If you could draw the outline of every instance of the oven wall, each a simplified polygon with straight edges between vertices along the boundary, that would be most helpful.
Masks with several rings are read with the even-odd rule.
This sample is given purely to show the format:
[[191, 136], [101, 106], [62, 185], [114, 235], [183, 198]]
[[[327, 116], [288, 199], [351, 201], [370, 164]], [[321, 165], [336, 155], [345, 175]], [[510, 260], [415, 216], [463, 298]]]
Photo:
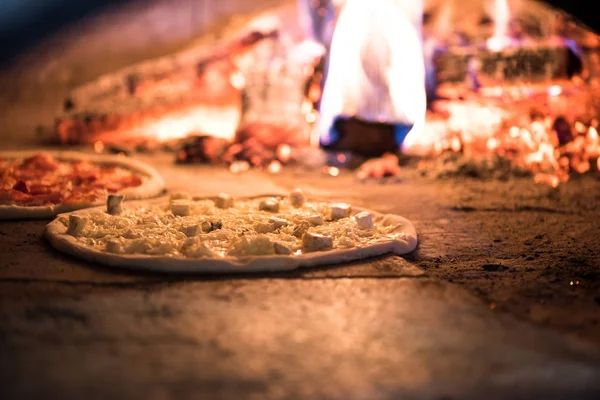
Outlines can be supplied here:
[[[33, 142], [36, 137], [36, 127], [51, 124], [69, 90], [101, 75], [141, 61], [169, 54], [188, 45], [209, 32], [216, 37], [236, 21], [275, 7], [293, 6], [296, 0], [130, 0], [108, 6], [101, 11], [93, 11], [92, 15], [77, 20], [46, 37], [40, 37], [9, 64], [4, 64], [0, 70], [0, 135], [3, 147]], [[36, 19], [25, 11], [21, 15], [22, 23], [2, 24], [0, 31], [8, 29], [7, 35], [17, 42], [20, 33], [24, 35], [35, 27]], [[46, 0], [45, 2], [59, 1], [76, 4], [81, 0]], [[22, 2], [23, 7], [31, 7], [37, 0]], [[109, 0], [95, 0], [99, 2], [113, 3]]]

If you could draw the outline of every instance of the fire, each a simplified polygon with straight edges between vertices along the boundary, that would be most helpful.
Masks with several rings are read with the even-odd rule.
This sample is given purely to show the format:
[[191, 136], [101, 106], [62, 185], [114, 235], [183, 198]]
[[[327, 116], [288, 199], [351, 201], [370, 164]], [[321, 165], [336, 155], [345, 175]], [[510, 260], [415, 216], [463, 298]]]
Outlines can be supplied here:
[[494, 32], [492, 37], [488, 40], [487, 45], [490, 50], [495, 51], [500, 51], [510, 44], [510, 39], [508, 34], [508, 30], [511, 16], [507, 0], [495, 0], [493, 12], [494, 16]]
[[317, 124], [317, 131], [322, 143], [329, 143], [335, 139], [335, 133], [331, 129], [336, 118], [341, 117], [356, 117], [363, 120], [414, 125], [411, 134], [417, 136], [423, 127], [426, 105], [424, 60], [421, 37], [422, 1], [396, 0], [348, 0], [339, 17], [333, 35], [330, 52], [329, 69], [321, 102], [320, 118]]
[[140, 136], [153, 139], [160, 141], [165, 141], [184, 138], [191, 134], [198, 133], [210, 135], [219, 138], [230, 140], [234, 138], [240, 116], [240, 111], [235, 107], [219, 107], [197, 106], [171, 113], [157, 120], [148, 122], [127, 132], [123, 132], [124, 135]]
[[[534, 174], [534, 182], [554, 187], [568, 181], [571, 173], [583, 174], [595, 168], [600, 169], [600, 137], [594, 121], [587, 125], [581, 121], [575, 121], [570, 128], [576, 136], [562, 145], [552, 118], [538, 119], [509, 127], [505, 125], [511, 116], [506, 112], [485, 107], [479, 109], [472, 104], [468, 105], [449, 104], [450, 118], [441, 124], [444, 128], [441, 133], [431, 134], [428, 139], [436, 137], [436, 141], [414, 143], [406, 149], [409, 153], [426, 154], [436, 156], [445, 151], [464, 152], [471, 154], [493, 153], [509, 159], [515, 167], [526, 168]], [[436, 121], [428, 121], [425, 131], [431, 131], [438, 125]], [[422, 149], [428, 149], [429, 153], [423, 153]], [[497, 114], [491, 119], [493, 113]]]

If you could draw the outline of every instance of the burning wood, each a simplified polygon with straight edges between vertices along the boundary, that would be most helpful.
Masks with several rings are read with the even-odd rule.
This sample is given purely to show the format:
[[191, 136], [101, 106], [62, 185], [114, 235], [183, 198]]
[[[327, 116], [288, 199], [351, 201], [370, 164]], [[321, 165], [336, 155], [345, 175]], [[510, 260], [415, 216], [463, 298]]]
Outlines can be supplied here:
[[412, 129], [416, 132], [422, 128], [426, 105], [424, 59], [420, 36], [422, 12], [422, 1], [382, 0], [368, 2], [357, 0], [347, 0], [339, 18], [334, 32], [329, 58], [329, 69], [321, 102], [320, 117], [317, 127], [322, 143], [328, 145], [337, 140], [339, 134], [335, 129], [335, 121], [339, 118], [355, 118], [363, 121], [385, 123], [392, 125], [417, 126]]
[[[306, 26], [309, 40], [291, 45], [280, 28], [253, 30], [194, 56], [181, 54], [133, 67], [76, 90], [65, 102], [65, 115], [59, 120], [55, 132], [63, 143], [95, 143], [99, 150], [129, 149], [127, 142], [171, 143], [184, 139], [177, 145], [176, 162], [226, 164], [234, 174], [258, 167], [277, 174], [285, 165], [303, 158], [321, 169], [327, 157], [304, 152], [310, 146], [321, 146], [336, 153], [343, 152], [354, 162], [360, 157], [383, 157], [370, 160], [357, 171], [360, 178], [399, 175], [397, 151], [401, 142], [406, 154], [438, 157], [449, 152], [460, 156], [443, 156], [436, 161], [450, 174], [448, 166], [455, 162], [455, 172], [476, 175], [476, 168], [527, 170], [537, 182], [555, 186], [568, 180], [570, 175], [598, 169], [598, 114], [600, 99], [590, 88], [597, 82], [600, 65], [598, 54], [593, 48], [581, 53], [564, 35], [557, 38], [558, 31], [535, 38], [504, 0], [494, 1], [493, 30], [484, 37], [466, 34], [448, 22], [449, 9], [443, 11], [434, 34], [421, 43], [422, 2], [405, 0], [345, 1], [333, 35], [328, 63], [324, 62], [323, 51], [329, 44], [336, 0], [311, 1], [298, 0], [312, 19]], [[350, 163], [333, 161], [322, 172], [337, 177]], [[425, 122], [426, 86], [431, 106]], [[584, 61], [583, 68], [573, 68], [573, 61]]]

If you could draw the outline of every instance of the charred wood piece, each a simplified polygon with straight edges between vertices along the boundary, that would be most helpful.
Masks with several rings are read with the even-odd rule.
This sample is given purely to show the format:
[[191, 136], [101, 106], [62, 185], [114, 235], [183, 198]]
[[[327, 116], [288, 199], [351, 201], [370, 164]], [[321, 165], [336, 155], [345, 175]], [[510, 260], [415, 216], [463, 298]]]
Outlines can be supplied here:
[[[554, 47], [541, 46], [537, 47], [529, 47], [511, 48], [498, 52], [491, 51], [487, 49], [474, 50], [467, 48], [450, 49], [446, 52], [437, 55], [434, 61], [438, 83], [448, 82], [454, 83], [469, 82], [473, 77], [475, 72], [478, 82], [486, 82], [490, 84], [498, 84], [517, 81], [524, 82], [541, 82], [554, 79], [567, 78], [581, 70], [581, 60], [567, 47]], [[474, 65], [478, 65], [475, 71]]]

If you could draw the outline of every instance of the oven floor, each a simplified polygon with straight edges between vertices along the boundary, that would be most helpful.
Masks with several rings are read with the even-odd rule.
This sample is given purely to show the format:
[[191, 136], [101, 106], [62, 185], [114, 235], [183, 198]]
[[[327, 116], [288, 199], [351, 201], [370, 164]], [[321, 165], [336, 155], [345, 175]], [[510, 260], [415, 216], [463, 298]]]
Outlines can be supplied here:
[[342, 266], [280, 274], [234, 277], [175, 277], [126, 273], [84, 263], [53, 251], [41, 237], [45, 221], [0, 222], [0, 376], [3, 398], [320, 398], [462, 398], [597, 398], [600, 393], [600, 338], [599, 219], [600, 181], [591, 177], [571, 182], [555, 190], [533, 184], [529, 179], [487, 182], [453, 179], [438, 181], [424, 179], [408, 169], [400, 183], [357, 183], [349, 172], [335, 178], [317, 172], [286, 168], [279, 176], [253, 172], [236, 176], [218, 167], [174, 166], [172, 154], [142, 157], [157, 165], [171, 189], [207, 194], [225, 191], [238, 195], [282, 192], [300, 186], [313, 195], [342, 200], [380, 211], [404, 215], [414, 222], [421, 238], [418, 250], [406, 258], [388, 256]]

